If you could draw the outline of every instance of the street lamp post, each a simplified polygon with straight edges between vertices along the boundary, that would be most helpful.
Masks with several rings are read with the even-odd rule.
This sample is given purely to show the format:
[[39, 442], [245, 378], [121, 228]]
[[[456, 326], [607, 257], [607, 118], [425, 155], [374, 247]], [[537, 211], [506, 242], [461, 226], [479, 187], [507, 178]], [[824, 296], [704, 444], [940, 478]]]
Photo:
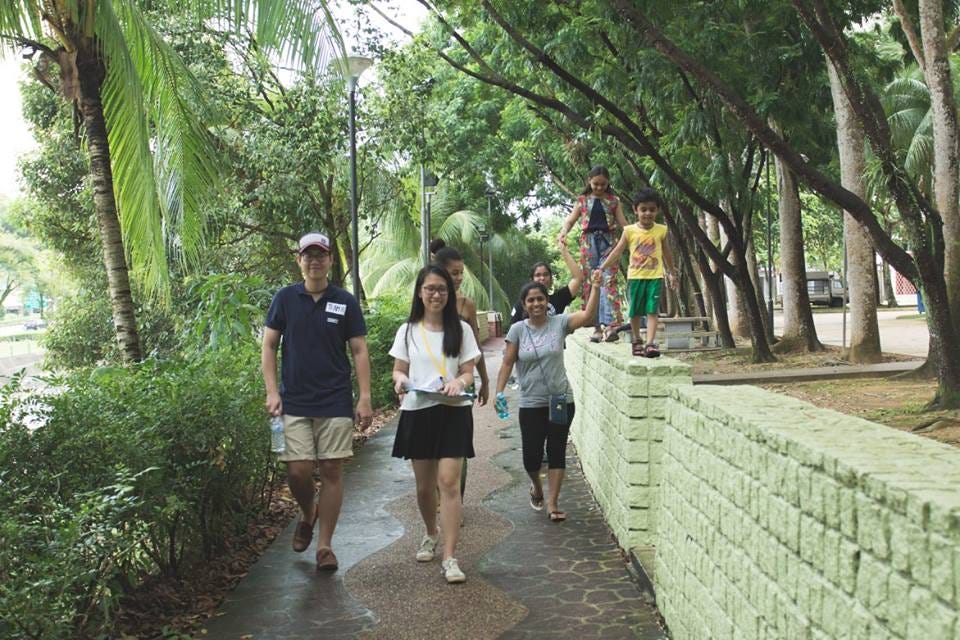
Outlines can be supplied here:
[[[493, 259], [492, 242], [488, 250], [488, 303], [492, 311], [494, 307], [493, 292]], [[489, 226], [490, 232], [489, 236], [492, 241], [493, 233], [492, 206], [492, 201], [495, 194], [492, 188], [488, 187], [485, 194], [488, 201], [488, 218], [487, 222]]]
[[421, 212], [421, 255], [424, 268], [430, 264], [430, 249], [429, 249], [431, 233], [431, 202], [433, 191], [438, 183], [438, 178], [421, 165], [421, 187], [422, 191]]
[[355, 104], [356, 88], [360, 75], [374, 63], [370, 58], [358, 56], [349, 56], [343, 62], [343, 70], [348, 84], [349, 98], [350, 167], [350, 172], [352, 245], [351, 270], [354, 296], [359, 302], [361, 295], [361, 285], [359, 263], [359, 232], [357, 194], [356, 139], [356, 125]]
[[[484, 260], [484, 245], [488, 238], [486, 227], [484, 224], [480, 224], [477, 228], [480, 242], [480, 259], [481, 281], [481, 287], [482, 285], [482, 269]], [[492, 255], [492, 247], [487, 250]], [[492, 300], [487, 302], [491, 306]]]

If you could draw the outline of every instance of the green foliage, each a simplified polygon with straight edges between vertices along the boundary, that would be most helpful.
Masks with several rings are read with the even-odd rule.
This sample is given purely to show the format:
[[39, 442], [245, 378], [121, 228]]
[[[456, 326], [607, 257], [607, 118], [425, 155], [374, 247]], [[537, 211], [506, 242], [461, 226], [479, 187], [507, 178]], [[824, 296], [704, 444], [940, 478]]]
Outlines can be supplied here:
[[262, 326], [264, 314], [263, 310], [270, 302], [271, 294], [264, 286], [263, 280], [259, 277], [236, 274], [213, 274], [200, 278], [189, 278], [187, 296], [191, 303], [187, 306], [195, 308], [194, 316], [188, 318], [185, 328], [185, 339], [188, 347], [199, 351], [205, 348], [226, 349], [234, 345], [249, 342]]
[[[262, 410], [262, 384], [257, 373], [257, 351], [250, 343], [185, 359], [150, 359], [134, 367], [87, 369], [52, 381], [63, 393], [25, 399], [9, 384], [0, 397], [0, 635], [13, 638], [94, 636], [107, 632], [119, 598], [149, 573], [182, 574], [193, 562], [218, 552], [229, 535], [240, 532], [255, 512], [265, 507], [264, 496], [275, 474]], [[23, 426], [26, 413], [43, 425], [32, 431]]]
[[371, 400], [374, 408], [394, 406], [396, 402], [391, 373], [393, 368], [394, 360], [389, 354], [397, 329], [408, 318], [411, 300], [398, 294], [381, 296], [370, 301], [366, 316], [367, 334], [366, 338], [370, 356], [371, 372]]
[[58, 368], [74, 369], [80, 367], [96, 365], [112, 356], [115, 342], [110, 305], [103, 293], [81, 288], [72, 295], [60, 300], [42, 340], [48, 364]]

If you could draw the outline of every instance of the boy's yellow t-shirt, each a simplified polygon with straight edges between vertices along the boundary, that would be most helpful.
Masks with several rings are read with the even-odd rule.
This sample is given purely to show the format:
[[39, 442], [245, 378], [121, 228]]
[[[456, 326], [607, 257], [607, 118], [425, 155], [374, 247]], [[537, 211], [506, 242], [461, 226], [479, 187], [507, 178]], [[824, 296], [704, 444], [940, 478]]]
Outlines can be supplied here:
[[624, 230], [628, 245], [630, 258], [627, 279], [653, 279], [662, 278], [664, 274], [662, 259], [662, 248], [668, 229], [666, 225], [655, 223], [651, 229], [645, 229], [636, 224], [628, 225]]

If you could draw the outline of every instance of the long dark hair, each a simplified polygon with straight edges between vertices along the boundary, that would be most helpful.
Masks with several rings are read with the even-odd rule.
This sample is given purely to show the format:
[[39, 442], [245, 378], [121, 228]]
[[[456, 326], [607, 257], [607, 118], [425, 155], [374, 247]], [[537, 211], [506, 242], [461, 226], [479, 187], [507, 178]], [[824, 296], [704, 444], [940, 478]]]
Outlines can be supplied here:
[[587, 195], [593, 192], [589, 181], [594, 177], [601, 176], [607, 178], [608, 182], [606, 193], [613, 195], [615, 195], [610, 179], [610, 175], [606, 167], [601, 165], [595, 166], [588, 172], [584, 189], [581, 193], [581, 195]]
[[439, 265], [432, 264], [421, 269], [417, 276], [410, 313], [407, 320], [408, 324], [405, 339], [409, 344], [409, 333], [411, 325], [422, 320], [425, 314], [425, 307], [419, 295], [425, 278], [431, 274], [444, 278], [448, 291], [447, 301], [442, 311], [443, 327], [443, 351], [446, 356], [457, 357], [461, 350], [463, 335], [463, 331], [457, 311], [456, 295], [454, 282], [448, 272]]
[[532, 281], [529, 282], [521, 289], [519, 301], [519, 308], [521, 311], [521, 315], [524, 319], [528, 317], [525, 307], [525, 299], [533, 289], [538, 289], [542, 292], [549, 302], [549, 295], [546, 288], [542, 283]]
[[445, 268], [449, 266], [451, 262], [459, 261], [463, 261], [461, 254], [455, 248], [446, 246], [445, 241], [439, 238], [430, 241], [429, 249], [434, 258], [432, 261]]

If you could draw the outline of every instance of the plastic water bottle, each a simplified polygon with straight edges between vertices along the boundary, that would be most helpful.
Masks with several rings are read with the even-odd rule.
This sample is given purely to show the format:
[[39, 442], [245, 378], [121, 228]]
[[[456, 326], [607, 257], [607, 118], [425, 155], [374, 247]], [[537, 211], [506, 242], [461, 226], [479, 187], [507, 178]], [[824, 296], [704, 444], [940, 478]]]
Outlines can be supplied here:
[[500, 392], [496, 394], [495, 407], [498, 417], [502, 420], [508, 420], [510, 417], [506, 398], [503, 392]]
[[281, 454], [285, 452], [285, 446], [284, 425], [282, 416], [274, 416], [270, 418], [271, 442], [271, 449], [273, 453]]

